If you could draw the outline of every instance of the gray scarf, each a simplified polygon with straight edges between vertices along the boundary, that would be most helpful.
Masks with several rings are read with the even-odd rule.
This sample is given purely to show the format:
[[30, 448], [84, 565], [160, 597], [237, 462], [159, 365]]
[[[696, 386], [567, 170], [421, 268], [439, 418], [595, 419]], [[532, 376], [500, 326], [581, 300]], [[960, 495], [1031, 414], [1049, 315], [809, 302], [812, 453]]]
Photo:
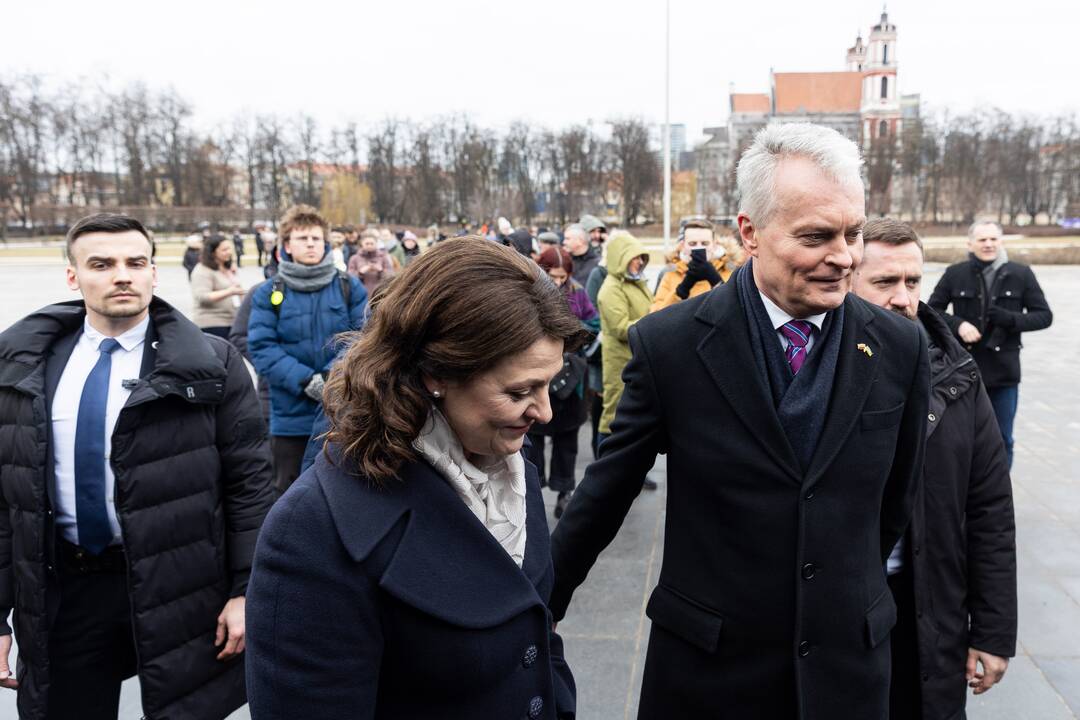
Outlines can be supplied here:
[[988, 290], [992, 288], [993, 282], [998, 271], [1002, 266], [1008, 262], [1008, 256], [1004, 247], [1000, 247], [998, 255], [993, 262], [988, 265], [982, 270], [984, 281]]
[[339, 272], [333, 263], [333, 254], [327, 251], [318, 265], [306, 265], [290, 261], [282, 260], [279, 264], [278, 272], [282, 278], [286, 287], [292, 290], [302, 292], [314, 292], [330, 284]]

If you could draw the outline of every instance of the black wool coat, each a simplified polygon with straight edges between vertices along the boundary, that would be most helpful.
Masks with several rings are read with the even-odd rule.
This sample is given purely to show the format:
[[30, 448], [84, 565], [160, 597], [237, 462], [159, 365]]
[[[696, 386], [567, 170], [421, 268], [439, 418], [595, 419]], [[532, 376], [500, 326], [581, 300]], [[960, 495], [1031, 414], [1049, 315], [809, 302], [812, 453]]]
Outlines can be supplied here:
[[[301, 475], [274, 507], [260, 536], [247, 604], [247, 669], [251, 713], [254, 720], [431, 719], [574, 718], [574, 684], [546, 604], [553, 578], [545, 513], [536, 468], [527, 462], [526, 551], [520, 569], [449, 485], [428, 463], [417, 459], [403, 467], [397, 478], [381, 489], [320, 452], [313, 467]], [[332, 444], [327, 453], [340, 458]]]
[[782, 429], [763, 370], [756, 367], [747, 320], [734, 282], [641, 319], [629, 331], [633, 357], [623, 373], [626, 387], [601, 458], [590, 466], [552, 537], [556, 580], [550, 607], [558, 620], [598, 555], [614, 538], [658, 452], [667, 454], [668, 491], [663, 566], [646, 610], [652, 622], [638, 718], [688, 717], [824, 720], [879, 720], [887, 716], [890, 669], [889, 636], [897, 611], [886, 583], [884, 560], [908, 524], [922, 462], [928, 387], [926, 346], [914, 324], [850, 295], [846, 298], [836, 371], [824, 427], [808, 470], [803, 472]]
[[[150, 320], [140, 377], [119, 415], [112, 437], [115, 502], [125, 547], [143, 710], [152, 720], [222, 719], [245, 702], [243, 660], [219, 661], [214, 643], [217, 618], [229, 598], [245, 594], [258, 531], [273, 500], [264, 425], [249, 375], [238, 353], [226, 341], [208, 335], [157, 297], [150, 304]], [[0, 333], [0, 612], [5, 619], [13, 608], [19, 651], [19, 715], [25, 720], [45, 717], [49, 691], [48, 642], [59, 599], [53, 512], [54, 483], [50, 415], [53, 393], [84, 323], [85, 309], [81, 301], [45, 307]]]
[[990, 400], [971, 357], [952, 336], [951, 329], [936, 312], [923, 303], [918, 316], [936, 346], [944, 350], [943, 360], [934, 364], [922, 489], [915, 504], [905, 559], [913, 572], [923, 720], [949, 720], [963, 716], [966, 699], [965, 664], [969, 646], [1004, 658], [1015, 655], [1017, 620], [1015, 525], [1010, 476], [1004, 446]]
[[[955, 334], [965, 320], [981, 331], [982, 339], [975, 344], [962, 344], [971, 354], [978, 366], [985, 386], [990, 389], [1017, 385], [1021, 378], [1020, 353], [1022, 346], [1021, 333], [1045, 329], [1051, 325], [1053, 317], [1043, 292], [1030, 266], [1008, 261], [997, 271], [991, 287], [986, 287], [979, 264], [971, 259], [948, 267], [936, 286], [927, 304], [941, 314]], [[996, 324], [989, 319], [987, 309], [993, 305], [1004, 311], [1005, 325]], [[952, 304], [952, 314], [944, 312]]]

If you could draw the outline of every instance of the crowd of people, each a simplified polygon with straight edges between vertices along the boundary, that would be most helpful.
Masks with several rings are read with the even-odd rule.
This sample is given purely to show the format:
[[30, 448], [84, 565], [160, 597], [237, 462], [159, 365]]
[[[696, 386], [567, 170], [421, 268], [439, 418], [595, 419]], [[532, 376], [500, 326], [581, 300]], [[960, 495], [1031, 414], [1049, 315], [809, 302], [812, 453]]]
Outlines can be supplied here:
[[[267, 279], [248, 289], [238, 281], [244, 238], [198, 229], [184, 254], [195, 309], [188, 319], [152, 293], [157, 274], [148, 230], [134, 217], [105, 214], [82, 218], [67, 234], [67, 283], [83, 300], [47, 306], [0, 333], [0, 614], [13, 614], [20, 662], [10, 662], [11, 627], [0, 625], [0, 685], [17, 690], [20, 718], [116, 718], [121, 681], [138, 674], [146, 717], [220, 718], [249, 701], [253, 718], [574, 717], [576, 689], [556, 627], [599, 554], [612, 541], [659, 454], [667, 455], [667, 522], [663, 564], [647, 610], [652, 626], [639, 707], [640, 718], [739, 717], [786, 718], [950, 718], [962, 716], [968, 687], [983, 694], [1002, 679], [1016, 644], [1016, 552], [1010, 473], [1023, 333], [1048, 327], [1053, 317], [1031, 268], [1008, 260], [997, 224], [978, 222], [969, 231], [970, 258], [949, 268], [926, 303], [920, 302], [923, 259], [920, 236], [897, 219], [865, 219], [859, 148], [832, 130], [802, 123], [762, 129], [738, 163], [739, 227], [720, 231], [706, 220], [686, 221], [654, 284], [645, 279], [653, 255], [637, 237], [588, 214], [564, 228], [514, 227], [505, 217], [459, 236], [333, 226], [313, 207], [294, 205], [273, 228], [256, 227], [257, 260]], [[591, 417], [591, 462], [578, 483], [579, 435]], [[541, 487], [557, 493], [550, 537]]]

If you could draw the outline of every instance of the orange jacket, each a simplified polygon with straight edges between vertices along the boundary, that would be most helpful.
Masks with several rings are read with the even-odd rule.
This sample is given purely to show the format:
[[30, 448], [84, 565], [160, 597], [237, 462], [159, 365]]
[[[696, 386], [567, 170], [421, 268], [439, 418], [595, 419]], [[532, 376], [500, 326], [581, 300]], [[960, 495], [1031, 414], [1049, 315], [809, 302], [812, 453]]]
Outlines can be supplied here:
[[[676, 294], [676, 289], [683, 280], [687, 271], [687, 264], [680, 259], [675, 262], [674, 268], [668, 271], [663, 277], [650, 308], [650, 312], [655, 312], [678, 302], [682, 299]], [[727, 267], [726, 258], [719, 258], [711, 261], [712, 265], [719, 273], [725, 283], [733, 273], [731, 269]], [[701, 280], [692, 287], [689, 296], [690, 298], [709, 291], [712, 287], [707, 280]]]

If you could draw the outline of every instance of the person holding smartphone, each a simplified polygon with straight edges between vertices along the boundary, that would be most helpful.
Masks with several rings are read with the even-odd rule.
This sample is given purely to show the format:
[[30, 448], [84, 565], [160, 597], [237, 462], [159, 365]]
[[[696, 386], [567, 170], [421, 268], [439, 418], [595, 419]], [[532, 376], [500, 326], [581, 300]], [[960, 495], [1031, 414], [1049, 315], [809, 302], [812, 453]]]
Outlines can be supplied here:
[[705, 220], [691, 220], [683, 227], [683, 236], [673, 268], [664, 274], [650, 309], [653, 312], [668, 307], [688, 298], [701, 294], [726, 281], [737, 266], [724, 246], [716, 240], [713, 225]]

